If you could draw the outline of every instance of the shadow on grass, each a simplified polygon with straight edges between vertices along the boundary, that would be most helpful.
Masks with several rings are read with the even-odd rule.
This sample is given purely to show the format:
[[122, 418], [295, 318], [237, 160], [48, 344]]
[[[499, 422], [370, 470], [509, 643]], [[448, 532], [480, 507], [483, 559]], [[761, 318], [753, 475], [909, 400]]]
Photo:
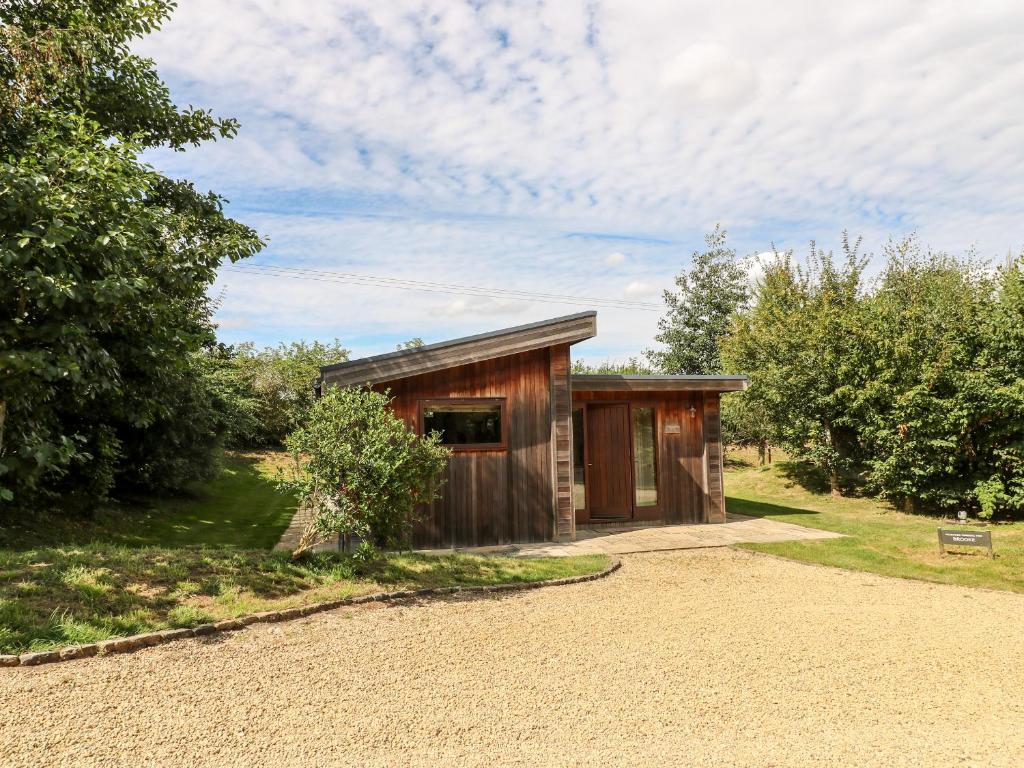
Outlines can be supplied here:
[[[782, 460], [775, 462], [781, 475], [810, 493], [826, 495], [831, 493], [831, 486], [828, 476], [824, 471], [807, 461], [793, 460]], [[865, 482], [863, 477], [855, 472], [846, 472], [840, 476], [840, 485], [843, 496], [850, 497], [863, 497], [865, 489]]]
[[261, 456], [233, 454], [225, 458], [222, 470], [212, 481], [194, 486], [184, 493], [158, 497], [129, 497], [98, 510], [91, 517], [40, 511], [10, 519], [0, 519], [0, 548], [23, 550], [37, 548], [95, 544], [109, 544], [136, 547], [231, 547], [239, 549], [270, 549], [278, 540], [290, 521], [295, 509], [295, 500], [280, 490], [268, 470], [261, 471]]
[[808, 462], [807, 461], [780, 461], [775, 464], [783, 477], [810, 492], [818, 494], [826, 494], [831, 492], [828, 476], [821, 470]]
[[223, 471], [216, 479], [185, 496], [149, 502], [148, 508], [138, 507], [121, 511], [131, 521], [127, 527], [130, 532], [111, 536], [111, 540], [133, 545], [184, 546], [194, 545], [233, 546], [242, 549], [271, 549], [287, 526], [295, 509], [294, 499], [280, 490], [260, 456], [232, 455], [226, 459]]
[[770, 517], [792, 515], [818, 515], [818, 511], [740, 498], [726, 497], [726, 505], [728, 512], [755, 517]]
[[18, 652], [92, 641], [172, 626], [192, 626], [219, 618], [267, 609], [267, 601], [297, 597], [313, 589], [323, 599], [323, 588], [348, 594], [384, 590], [539, 581], [601, 570], [607, 562], [605, 556], [557, 558], [551, 560], [391, 554], [365, 566], [346, 554], [321, 552], [293, 561], [288, 554], [209, 548], [176, 549], [89, 545], [14, 551], [0, 549], [0, 652]]
[[739, 456], [732, 452], [726, 452], [723, 458], [724, 469], [749, 469], [754, 468], [755, 464], [742, 456]]
[[281, 554], [209, 549], [162, 549], [88, 545], [18, 551], [0, 550], [0, 652], [15, 652], [136, 633], [167, 626], [191, 626], [211, 620], [209, 612], [220, 599], [220, 613], [238, 597], [251, 596], [263, 600], [288, 597], [308, 589], [353, 578], [351, 565], [337, 558], [319, 557], [312, 562], [294, 563]]

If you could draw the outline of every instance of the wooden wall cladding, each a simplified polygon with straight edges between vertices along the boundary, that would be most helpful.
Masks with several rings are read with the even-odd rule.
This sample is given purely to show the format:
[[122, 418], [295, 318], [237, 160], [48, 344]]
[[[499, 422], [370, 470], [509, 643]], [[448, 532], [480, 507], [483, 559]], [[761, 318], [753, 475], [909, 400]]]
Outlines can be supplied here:
[[[374, 389], [391, 391], [393, 409], [413, 428], [417, 428], [420, 400], [452, 398], [497, 397], [506, 398], [506, 450], [456, 450], [448, 466], [441, 498], [424, 510], [423, 520], [414, 533], [413, 546], [422, 548], [460, 546], [473, 546], [550, 540], [555, 534], [552, 436], [554, 429], [551, 405], [552, 354], [545, 348], [378, 384]], [[551, 351], [558, 357], [566, 347], [554, 347]], [[571, 483], [567, 485], [571, 503]]]
[[552, 406], [552, 441], [554, 462], [555, 490], [555, 540], [573, 540], [575, 536], [575, 516], [573, 506], [573, 477], [571, 408], [572, 404], [569, 377], [571, 367], [569, 345], [549, 347], [550, 375]]
[[[656, 412], [658, 500], [657, 507], [640, 507], [636, 509], [636, 520], [664, 520], [671, 523], [706, 522], [706, 477], [704, 443], [704, 392], [649, 392], [572, 391], [573, 406], [589, 402], [629, 402], [636, 406], [652, 406]], [[678, 426], [679, 432], [666, 432], [666, 425]]]
[[707, 489], [708, 522], [726, 522], [726, 510], [724, 496], [723, 459], [720, 406], [720, 397], [718, 393], [706, 392], [704, 396], [704, 432], [706, 441], [707, 467], [708, 476]]

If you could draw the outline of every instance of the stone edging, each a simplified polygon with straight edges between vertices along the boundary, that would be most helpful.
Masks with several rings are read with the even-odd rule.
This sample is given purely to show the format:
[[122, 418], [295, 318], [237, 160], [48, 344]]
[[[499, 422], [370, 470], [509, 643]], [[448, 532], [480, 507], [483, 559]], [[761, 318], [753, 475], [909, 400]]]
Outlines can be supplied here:
[[243, 629], [250, 624], [285, 621], [348, 606], [426, 596], [436, 596], [463, 593], [482, 593], [525, 590], [595, 581], [610, 575], [621, 567], [621, 560], [615, 559], [605, 570], [591, 574], [536, 582], [508, 583], [495, 585], [442, 587], [379, 593], [323, 602], [300, 607], [264, 612], [200, 625], [193, 628], [171, 629], [125, 637], [110, 638], [96, 643], [72, 646], [57, 650], [24, 653], [19, 655], [0, 655], [0, 667], [32, 666], [95, 656], [129, 652], [178, 640]]

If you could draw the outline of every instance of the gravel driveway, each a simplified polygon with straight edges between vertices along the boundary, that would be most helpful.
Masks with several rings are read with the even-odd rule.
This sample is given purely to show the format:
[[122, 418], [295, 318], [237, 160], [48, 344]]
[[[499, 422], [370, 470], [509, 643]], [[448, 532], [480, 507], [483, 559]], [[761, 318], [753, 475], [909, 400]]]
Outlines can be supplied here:
[[340, 611], [280, 625], [260, 625], [210, 641], [192, 640], [127, 655], [0, 671], [0, 763], [6, 766], [227, 765], [390, 765], [981, 766], [1024, 766], [1024, 597], [848, 573], [725, 549], [628, 556], [620, 572], [599, 582], [486, 598], [467, 598]]

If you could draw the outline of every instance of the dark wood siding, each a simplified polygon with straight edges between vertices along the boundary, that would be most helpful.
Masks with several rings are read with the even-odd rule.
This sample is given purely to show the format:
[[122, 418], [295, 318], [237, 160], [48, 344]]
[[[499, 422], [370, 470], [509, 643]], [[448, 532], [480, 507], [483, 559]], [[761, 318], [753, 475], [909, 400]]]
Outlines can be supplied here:
[[721, 436], [720, 397], [718, 393], [704, 393], [704, 426], [707, 474], [707, 516], [708, 522], [725, 522], [726, 512], [724, 497], [723, 468], [723, 457]]
[[[507, 449], [456, 451], [447, 469], [441, 498], [425, 510], [423, 522], [414, 534], [414, 547], [472, 546], [550, 540], [555, 534], [552, 434], [556, 431], [557, 421], [552, 415], [552, 372], [562, 368], [554, 359], [564, 357], [567, 373], [568, 347], [553, 347], [516, 354], [378, 384], [375, 389], [391, 391], [393, 409], [413, 428], [418, 428], [420, 401], [450, 398], [505, 398], [505, 430]], [[566, 485], [571, 512], [571, 481]], [[563, 375], [565, 393], [568, 387], [568, 377]], [[571, 458], [568, 467], [571, 479]]]
[[[649, 392], [573, 391], [574, 405], [592, 402], [629, 402], [636, 406], [650, 406], [655, 409], [658, 492], [658, 505], [654, 507], [637, 507], [635, 513], [635, 520], [664, 520], [677, 523], [706, 521], [706, 476], [704, 441], [704, 392]], [[678, 425], [679, 433], [666, 433], [665, 425]]]

